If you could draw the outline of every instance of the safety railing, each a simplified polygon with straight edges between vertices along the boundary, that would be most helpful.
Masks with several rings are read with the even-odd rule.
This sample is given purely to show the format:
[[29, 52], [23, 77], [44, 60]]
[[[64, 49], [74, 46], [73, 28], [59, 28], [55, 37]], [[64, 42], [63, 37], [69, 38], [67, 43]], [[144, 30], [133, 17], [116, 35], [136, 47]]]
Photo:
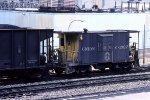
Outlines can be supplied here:
[[57, 57], [58, 61], [58, 62], [65, 63], [69, 62], [72, 63], [77, 63], [78, 61], [78, 51], [69, 51], [71, 50], [60, 51], [58, 50], [56, 55], [58, 55], [58, 59]]

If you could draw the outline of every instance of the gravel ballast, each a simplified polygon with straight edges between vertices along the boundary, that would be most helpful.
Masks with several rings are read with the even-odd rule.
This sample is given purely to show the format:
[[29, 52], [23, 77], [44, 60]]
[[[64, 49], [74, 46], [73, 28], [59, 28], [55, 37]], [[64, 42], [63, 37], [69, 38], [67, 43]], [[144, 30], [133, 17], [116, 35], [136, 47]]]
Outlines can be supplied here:
[[25, 100], [29, 100], [33, 99], [31, 100], [44, 99], [67, 99], [72, 98], [77, 99], [82, 98], [83, 100], [82, 96], [84, 96], [84, 98], [88, 98], [96, 96], [103, 97], [111, 96], [112, 95], [116, 95], [122, 93], [122, 94], [126, 92], [123, 91], [131, 91], [136, 90], [136, 93], [138, 89], [142, 89], [143, 87], [143, 89], [148, 88], [150, 87], [150, 80], [146, 81], [142, 81], [132, 82], [124, 83], [110, 84], [98, 86], [94, 86], [84, 87], [85, 86], [78, 88], [64, 90], [52, 91], [41, 93], [36, 94], [31, 96], [24, 95], [20, 97], [10, 98], [4, 98], [7, 99], [15, 100], [18, 99]]

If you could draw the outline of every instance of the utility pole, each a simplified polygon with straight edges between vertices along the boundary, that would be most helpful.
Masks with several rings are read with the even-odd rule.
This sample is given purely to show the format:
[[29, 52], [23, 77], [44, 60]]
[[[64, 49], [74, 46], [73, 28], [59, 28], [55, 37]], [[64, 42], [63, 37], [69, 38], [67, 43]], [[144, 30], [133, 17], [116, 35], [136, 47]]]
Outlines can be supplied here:
[[145, 41], [146, 36], [145, 31], [145, 23], [144, 26], [144, 32], [143, 45], [143, 64], [145, 64], [145, 47], [146, 39]]

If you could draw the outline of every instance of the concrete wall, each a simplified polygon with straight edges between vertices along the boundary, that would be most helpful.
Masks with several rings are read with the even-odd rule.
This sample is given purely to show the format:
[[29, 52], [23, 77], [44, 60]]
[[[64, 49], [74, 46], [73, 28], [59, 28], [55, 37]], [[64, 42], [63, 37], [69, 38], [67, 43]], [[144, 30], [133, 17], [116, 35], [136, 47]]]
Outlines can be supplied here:
[[[136, 30], [140, 31], [140, 48], [143, 48], [143, 41], [144, 25], [146, 21], [145, 16], [145, 14], [138, 14], [118, 13], [113, 14], [107, 13], [102, 13], [98, 14], [98, 13], [87, 14], [83, 13], [85, 14], [55, 14], [54, 19], [54, 26], [55, 30], [62, 31], [83, 31], [83, 28], [87, 28], [90, 31], [108, 30], [115, 30], [119, 29]], [[130, 36], [132, 36], [132, 40], [136, 42], [137, 42], [137, 38], [138, 38], [137, 34], [134, 34]], [[146, 45], [149, 47], [150, 47], [150, 46]]]
[[[90, 31], [111, 30], [109, 29], [121, 29], [136, 30], [140, 31], [140, 48], [143, 48], [144, 30], [144, 24], [146, 27], [145, 26], [146, 42], [146, 47], [149, 48], [150, 48], [149, 41], [150, 43], [150, 30], [149, 32], [150, 23], [149, 18], [150, 20], [150, 14], [146, 14], [142, 13], [141, 14], [133, 13], [128, 14], [128, 13], [84, 13], [79, 13], [71, 14], [73, 13], [68, 14], [64, 13], [59, 14], [54, 13], [54, 14], [49, 13], [45, 13], [25, 12], [16, 12], [0, 11], [0, 24], [9, 24], [16, 25], [21, 27], [38, 28], [51, 28], [55, 30], [56, 31], [83, 31], [83, 28], [87, 28]], [[137, 41], [137, 35], [134, 34], [132, 37], [133, 40]]]
[[10, 11], [12, 12], [8, 11], [0, 11], [0, 24], [9, 24], [16, 25], [22, 27], [37, 28], [53, 28], [53, 15], [51, 14], [40, 13], [30, 12], [22, 12]]

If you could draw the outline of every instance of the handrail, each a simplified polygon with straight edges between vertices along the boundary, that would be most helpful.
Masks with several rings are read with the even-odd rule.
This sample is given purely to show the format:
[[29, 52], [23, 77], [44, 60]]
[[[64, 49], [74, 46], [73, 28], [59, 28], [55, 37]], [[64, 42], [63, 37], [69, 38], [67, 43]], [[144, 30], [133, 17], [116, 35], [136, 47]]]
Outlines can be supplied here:
[[[61, 54], [62, 52], [66, 60], [67, 58], [67, 54], [70, 53], [71, 53], [70, 56], [71, 54], [72, 63], [75, 63], [77, 60], [77, 56], [79, 51], [77, 51], [65, 50], [66, 51], [61, 51]], [[66, 55], [65, 56], [65, 54], [66, 54]]]

